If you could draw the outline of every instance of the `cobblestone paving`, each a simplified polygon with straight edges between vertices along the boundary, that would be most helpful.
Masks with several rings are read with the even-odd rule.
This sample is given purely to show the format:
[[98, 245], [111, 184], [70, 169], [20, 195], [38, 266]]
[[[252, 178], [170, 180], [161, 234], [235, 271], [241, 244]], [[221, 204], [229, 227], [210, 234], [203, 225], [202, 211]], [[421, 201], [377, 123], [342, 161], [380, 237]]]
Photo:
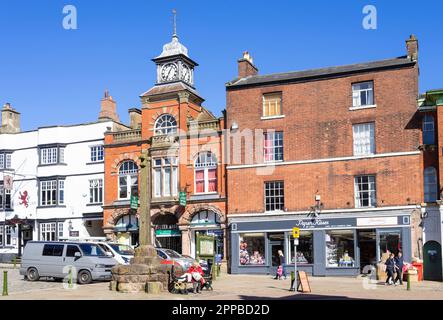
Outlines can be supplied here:
[[201, 294], [177, 295], [166, 293], [160, 295], [134, 294], [125, 294], [109, 291], [109, 283], [103, 282], [82, 286], [78, 286], [73, 290], [68, 290], [63, 287], [63, 283], [58, 283], [51, 280], [34, 282], [24, 281], [17, 270], [8, 269], [9, 277], [9, 296], [5, 297], [0, 296], [0, 300], [5, 299], [51, 300], [55, 299], [62, 300], [74, 300], [78, 299], [95, 300], [124, 300], [135, 299], [140, 300], [157, 299], [180, 300], [225, 300], [278, 299], [398, 299], [402, 300], [417, 299], [434, 299], [443, 300], [443, 282], [429, 282], [413, 283], [411, 292], [406, 290], [406, 283], [402, 286], [386, 286], [382, 283], [368, 283], [368, 279], [343, 277], [310, 277], [312, 293], [306, 294], [289, 292], [290, 280], [273, 280], [271, 276], [243, 275], [224, 275], [213, 283], [214, 291], [205, 291]]

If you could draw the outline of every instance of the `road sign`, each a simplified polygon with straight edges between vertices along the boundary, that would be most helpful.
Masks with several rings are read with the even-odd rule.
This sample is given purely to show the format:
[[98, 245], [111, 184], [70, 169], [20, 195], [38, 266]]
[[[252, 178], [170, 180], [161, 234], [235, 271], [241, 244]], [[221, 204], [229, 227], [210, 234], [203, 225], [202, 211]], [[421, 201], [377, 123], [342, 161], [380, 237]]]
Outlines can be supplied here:
[[293, 230], [293, 238], [298, 239], [300, 236], [300, 228], [294, 227]]
[[138, 197], [136, 196], [131, 196], [130, 201], [130, 208], [133, 209], [137, 210], [138, 208]]
[[186, 206], [187, 202], [187, 193], [185, 192], [180, 192], [179, 195], [179, 204], [182, 206]]

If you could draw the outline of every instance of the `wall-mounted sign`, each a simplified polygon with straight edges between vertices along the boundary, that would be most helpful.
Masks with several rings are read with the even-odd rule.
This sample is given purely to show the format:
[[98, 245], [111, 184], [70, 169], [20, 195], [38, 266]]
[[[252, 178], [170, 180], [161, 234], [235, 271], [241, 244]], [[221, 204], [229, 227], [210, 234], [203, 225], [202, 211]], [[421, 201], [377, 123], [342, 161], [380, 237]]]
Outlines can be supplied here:
[[72, 237], [79, 237], [79, 231], [69, 231], [69, 236]]
[[19, 205], [21, 205], [25, 207], [26, 208], [28, 208], [29, 204], [29, 198], [28, 191], [24, 190], [26, 191], [20, 192], [19, 193], [19, 198], [18, 198], [20, 202], [19, 201]]
[[179, 195], [179, 204], [182, 206], [186, 206], [187, 202], [187, 196], [186, 192], [180, 192]]
[[397, 225], [398, 221], [398, 217], [372, 217], [370, 218], [357, 218], [357, 226], [382, 226]]
[[137, 196], [131, 196], [130, 201], [130, 208], [136, 210], [138, 209], [138, 200], [139, 200]]

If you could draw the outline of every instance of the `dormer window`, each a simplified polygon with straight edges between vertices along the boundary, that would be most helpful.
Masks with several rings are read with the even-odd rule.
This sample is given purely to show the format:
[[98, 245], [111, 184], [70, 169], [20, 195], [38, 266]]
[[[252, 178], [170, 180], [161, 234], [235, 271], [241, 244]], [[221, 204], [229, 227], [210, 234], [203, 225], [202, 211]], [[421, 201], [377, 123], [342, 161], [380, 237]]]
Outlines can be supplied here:
[[177, 122], [173, 115], [168, 114], [164, 114], [158, 118], [155, 124], [155, 135], [172, 135], [176, 133], [177, 131]]

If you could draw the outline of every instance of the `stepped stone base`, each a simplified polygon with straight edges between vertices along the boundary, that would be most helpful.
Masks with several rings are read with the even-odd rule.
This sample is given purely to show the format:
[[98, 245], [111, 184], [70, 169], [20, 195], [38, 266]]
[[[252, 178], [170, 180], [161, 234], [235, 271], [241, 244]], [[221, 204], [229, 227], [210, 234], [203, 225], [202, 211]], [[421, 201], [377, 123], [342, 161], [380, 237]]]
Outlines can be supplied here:
[[140, 246], [135, 251], [135, 255], [130, 265], [118, 265], [112, 268], [112, 280], [110, 284], [110, 290], [125, 293], [133, 293], [144, 292], [153, 294], [157, 294], [167, 290], [168, 286], [168, 275], [166, 272], [166, 266], [161, 265], [155, 247], [151, 246]]

